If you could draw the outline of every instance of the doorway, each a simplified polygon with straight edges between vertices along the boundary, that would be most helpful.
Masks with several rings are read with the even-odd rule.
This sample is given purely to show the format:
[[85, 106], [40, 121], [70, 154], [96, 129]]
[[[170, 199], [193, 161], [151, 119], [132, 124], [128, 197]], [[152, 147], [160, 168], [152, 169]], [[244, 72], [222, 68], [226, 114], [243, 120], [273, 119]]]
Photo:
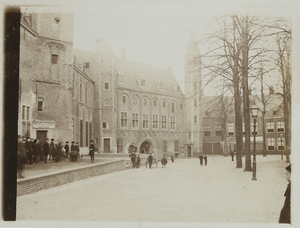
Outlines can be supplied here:
[[104, 152], [110, 152], [110, 139], [104, 139]]
[[147, 141], [145, 141], [141, 144], [140, 149], [140, 153], [145, 154], [153, 153], [152, 152], [152, 146], [151, 142]]
[[37, 137], [35, 138], [39, 139], [39, 141], [42, 145], [45, 141], [46, 142], [47, 135], [47, 131], [36, 130], [38, 131], [36, 133]]
[[187, 149], [187, 157], [191, 157], [191, 146], [188, 146]]

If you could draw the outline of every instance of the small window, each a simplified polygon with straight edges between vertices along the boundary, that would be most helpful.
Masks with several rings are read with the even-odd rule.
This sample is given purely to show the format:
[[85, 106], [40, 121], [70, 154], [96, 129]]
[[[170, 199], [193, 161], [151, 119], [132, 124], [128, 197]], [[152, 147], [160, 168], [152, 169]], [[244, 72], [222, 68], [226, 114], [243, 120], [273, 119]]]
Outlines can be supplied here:
[[277, 115], [278, 111], [277, 113], [277, 110], [274, 110], [273, 113], [273, 115]]
[[137, 97], [134, 97], [133, 100], [133, 104], [136, 105], [137, 105], [138, 102]]
[[106, 122], [102, 122], [104, 123], [102, 124], [104, 129], [108, 128], [107, 127], [107, 123]]
[[285, 150], [285, 140], [284, 142], [285, 138], [283, 136], [282, 138], [278, 138], [277, 140], [278, 150], [283, 151], [281, 150]]
[[105, 83], [104, 86], [105, 89], [109, 89], [109, 83]]
[[86, 62], [85, 65], [86, 68], [90, 68], [90, 63], [88, 62]]
[[284, 122], [282, 121], [278, 122], [277, 123], [277, 132], [284, 132], [285, 131], [284, 128]]
[[183, 109], [183, 106], [181, 102], [180, 105], [180, 109]]
[[22, 119], [25, 120], [26, 112], [26, 106], [23, 105], [22, 108]]
[[58, 62], [58, 55], [52, 54], [52, 56], [51, 60], [52, 64], [57, 64]]
[[39, 97], [38, 100], [38, 105], [37, 103], [38, 107], [38, 112], [43, 112], [44, 110], [44, 99], [41, 97]]
[[267, 132], [274, 132], [274, 122], [267, 122]]
[[215, 135], [217, 136], [221, 136], [222, 135], [221, 126], [222, 125], [216, 125], [215, 128]]
[[157, 106], [157, 100], [154, 100], [154, 106]]
[[266, 149], [271, 150], [275, 150], [275, 138], [268, 138], [267, 144], [268, 142], [267, 146], [268, 144], [268, 148]]
[[163, 107], [166, 107], [166, 101], [163, 101]]

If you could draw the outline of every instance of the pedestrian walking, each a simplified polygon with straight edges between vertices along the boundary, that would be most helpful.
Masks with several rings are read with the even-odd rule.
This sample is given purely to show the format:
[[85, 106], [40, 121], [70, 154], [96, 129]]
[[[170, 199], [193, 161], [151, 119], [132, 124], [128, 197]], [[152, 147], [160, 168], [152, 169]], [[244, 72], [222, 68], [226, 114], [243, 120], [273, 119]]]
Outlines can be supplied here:
[[76, 161], [77, 159], [77, 151], [76, 146], [74, 141], [72, 141], [71, 144], [70, 160], [72, 163], [72, 161]]
[[46, 142], [43, 144], [44, 158], [45, 158], [44, 162], [47, 163], [47, 158], [50, 152], [50, 149], [49, 140], [50, 139], [46, 138]]
[[171, 155], [171, 160], [173, 164], [174, 162], [174, 157], [175, 156]]
[[203, 164], [203, 154], [200, 154], [199, 158], [200, 162], [201, 167]]
[[20, 178], [24, 178], [23, 174], [22, 176], [23, 170], [23, 166], [25, 162], [26, 158], [26, 149], [24, 143], [25, 142], [19, 134], [18, 136], [18, 148], [17, 165], [17, 177]]
[[150, 155], [148, 157], [149, 168], [151, 169], [151, 167], [153, 159], [152, 153], [150, 153]]
[[165, 168], [166, 163], [167, 165], [167, 160], [164, 154], [163, 157], [161, 161], [162, 167], [163, 168]]
[[283, 207], [280, 214], [279, 223], [291, 223], [290, 215], [291, 205], [290, 207], [291, 193], [291, 163], [290, 165], [286, 167], [286, 176], [288, 183], [288, 185], [284, 195], [286, 197], [285, 200]]
[[[79, 159], [80, 155], [80, 149], [79, 142], [76, 142], [75, 149], [77, 153], [77, 156], [76, 161], [78, 157]], [[82, 159], [82, 156], [81, 157]]]
[[235, 151], [231, 150], [231, 156], [233, 162], [234, 160], [234, 152]]
[[70, 142], [66, 141], [66, 145], [64, 146], [65, 152], [66, 157], [68, 157], [69, 153], [69, 143]]
[[135, 164], [136, 156], [134, 152], [132, 152], [129, 156], [131, 159], [132, 164], [133, 168], [135, 168]]
[[59, 162], [61, 159], [62, 155], [62, 151], [63, 147], [61, 142], [60, 140], [56, 146], [55, 145], [55, 150], [53, 155], [54, 155], [55, 162]]
[[54, 140], [52, 137], [50, 144], [50, 149], [49, 160], [54, 160], [53, 153], [54, 155], [55, 149], [55, 145]]
[[91, 159], [91, 163], [94, 162], [94, 147], [93, 140], [91, 140], [90, 143], [89, 150], [89, 154]]
[[27, 159], [29, 164], [32, 164], [32, 156], [33, 150], [31, 140], [29, 136], [28, 138], [27, 136], [25, 145], [27, 152]]
[[140, 166], [140, 159], [141, 161], [140, 156], [139, 154], [136, 161], [136, 167], [139, 168]]
[[205, 154], [204, 158], [205, 166], [207, 165], [207, 156]]

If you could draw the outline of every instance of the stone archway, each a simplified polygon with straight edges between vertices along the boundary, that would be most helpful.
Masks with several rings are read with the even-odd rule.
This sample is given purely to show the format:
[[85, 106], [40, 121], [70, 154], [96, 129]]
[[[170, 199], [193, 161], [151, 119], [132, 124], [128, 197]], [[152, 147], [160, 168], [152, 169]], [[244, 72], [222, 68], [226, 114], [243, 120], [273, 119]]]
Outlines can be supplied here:
[[156, 157], [157, 153], [157, 146], [154, 140], [150, 137], [145, 137], [147, 138], [144, 138], [141, 142], [138, 147], [139, 151], [139, 153], [144, 154], [149, 154], [151, 153], [155, 155]]

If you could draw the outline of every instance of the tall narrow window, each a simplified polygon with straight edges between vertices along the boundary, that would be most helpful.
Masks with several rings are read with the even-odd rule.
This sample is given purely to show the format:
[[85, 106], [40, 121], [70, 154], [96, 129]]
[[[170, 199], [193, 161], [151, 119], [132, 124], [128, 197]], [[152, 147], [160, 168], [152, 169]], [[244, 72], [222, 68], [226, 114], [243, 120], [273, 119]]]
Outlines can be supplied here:
[[89, 137], [91, 141], [92, 139], [92, 124], [90, 121], [89, 126]]
[[215, 125], [215, 135], [217, 136], [221, 136], [222, 135], [221, 126], [222, 125]]
[[27, 120], [29, 120], [29, 118], [30, 114], [29, 116], [30, 111], [30, 107], [27, 107]]
[[163, 107], [166, 107], [166, 101], [163, 101]]
[[117, 141], [117, 153], [123, 153], [123, 139], [122, 138], [118, 138]]
[[233, 124], [234, 123], [228, 123], [228, 135], [234, 135]]
[[80, 145], [78, 146], [83, 146], [83, 120], [80, 120]]
[[210, 136], [210, 126], [209, 125], [205, 125], [204, 128], [204, 136]]
[[163, 152], [167, 152], [167, 141], [163, 141]]
[[75, 133], [74, 128], [74, 124], [75, 120], [73, 118], [72, 121], [72, 138], [74, 141], [75, 138], [75, 134], [74, 136]]
[[126, 103], [126, 96], [124, 94], [122, 97], [122, 102], [125, 103]]
[[138, 128], [138, 113], [132, 113], [132, 127], [134, 128]]
[[26, 106], [23, 105], [22, 108], [22, 119], [25, 120], [26, 114]]
[[58, 55], [54, 54], [52, 54], [51, 60], [52, 64], [57, 64], [58, 62]]
[[179, 141], [174, 141], [174, 152], [178, 152], [179, 151], [178, 142]]
[[171, 116], [171, 129], [175, 129], [175, 116]]
[[148, 114], [143, 114], [143, 128], [148, 128], [148, 120], [149, 122], [148, 118]]
[[102, 128], [105, 129], [107, 128], [107, 123], [105, 122], [102, 123]]
[[275, 138], [268, 138], [268, 142], [267, 140], [268, 146], [268, 150], [275, 150]]
[[[73, 75], [73, 82], [72, 80], [73, 86], [72, 93], [72, 97], [75, 98], [75, 74], [76, 74], [74, 70]], [[74, 56], [74, 58], [75, 58], [75, 57]]]
[[38, 105], [38, 112], [43, 112], [44, 110], [44, 99], [41, 97], [39, 97], [37, 98], [38, 102], [37, 107]]
[[158, 115], [153, 115], [153, 128], [156, 129], [158, 128]]
[[105, 83], [104, 86], [105, 89], [109, 89], [109, 83]]
[[86, 146], [89, 146], [89, 141], [88, 143], [89, 140], [88, 135], [89, 129], [88, 131], [89, 125], [88, 127], [88, 123], [86, 120]]
[[87, 104], [88, 88], [87, 82], [85, 85], [85, 104]]
[[197, 123], [197, 116], [194, 116], [194, 123]]
[[278, 150], [280, 151], [285, 150], [285, 139], [283, 136], [282, 138], [278, 138], [277, 141]]
[[157, 100], [154, 100], [153, 103], [154, 106], [157, 106]]
[[172, 113], [175, 113], [175, 103], [172, 103], [172, 105], [171, 109]]
[[182, 103], [180, 103], [180, 109], [184, 108], [183, 107]]
[[82, 102], [82, 80], [80, 78], [80, 102]]
[[147, 99], [145, 97], [144, 102], [145, 107], [147, 104]]
[[127, 127], [127, 112], [121, 112], [121, 127]]
[[277, 123], [277, 132], [284, 132], [284, 122], [282, 121], [278, 122]]
[[274, 122], [267, 122], [267, 132], [274, 132]]
[[162, 116], [162, 129], [166, 129], [166, 125], [167, 121], [166, 116]]

